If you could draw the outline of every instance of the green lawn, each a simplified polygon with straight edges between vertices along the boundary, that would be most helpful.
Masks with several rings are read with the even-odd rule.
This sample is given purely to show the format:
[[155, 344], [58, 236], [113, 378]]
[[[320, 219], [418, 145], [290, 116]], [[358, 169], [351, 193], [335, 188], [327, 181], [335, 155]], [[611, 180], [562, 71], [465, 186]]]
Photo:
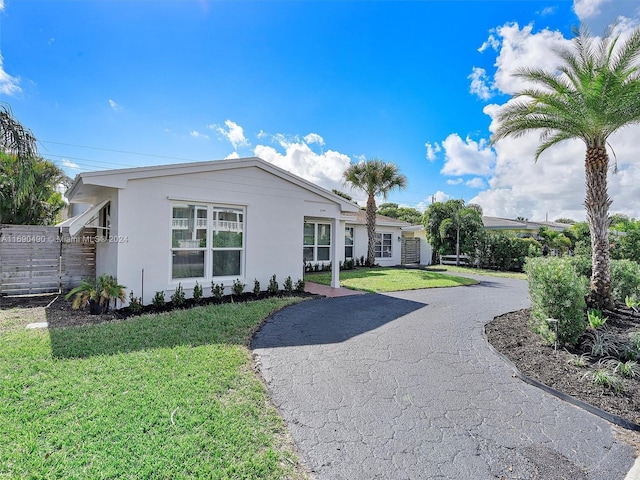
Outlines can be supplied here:
[[[343, 287], [370, 292], [386, 292], [426, 288], [449, 287], [477, 284], [476, 280], [423, 270], [394, 268], [359, 268], [355, 270], [340, 271], [340, 283]], [[331, 280], [331, 272], [326, 272], [305, 274], [305, 280], [330, 286]]]
[[526, 274], [519, 272], [507, 272], [475, 268], [471, 267], [460, 267], [453, 265], [433, 265], [432, 268], [440, 270], [441, 269], [448, 271], [446, 272], [461, 273], [465, 273], [489, 276], [520, 279], [526, 280]]
[[22, 315], [18, 309], [0, 311], [0, 479], [202, 479], [265, 479], [302, 478], [282, 420], [268, 398], [265, 387], [254, 370], [248, 342], [256, 327], [273, 311], [300, 300], [286, 297], [243, 304], [212, 306], [91, 326], [46, 330], [25, 330], [25, 324], [15, 321]]

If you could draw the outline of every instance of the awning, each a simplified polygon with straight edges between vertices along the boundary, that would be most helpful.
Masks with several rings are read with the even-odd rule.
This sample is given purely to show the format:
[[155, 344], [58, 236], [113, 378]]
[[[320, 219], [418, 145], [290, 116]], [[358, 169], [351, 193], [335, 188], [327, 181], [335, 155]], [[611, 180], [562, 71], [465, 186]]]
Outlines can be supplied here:
[[58, 225], [61, 227], [68, 227], [70, 235], [73, 236], [77, 235], [81, 229], [96, 218], [99, 212], [110, 200], [110, 198], [99, 203], [77, 216], [70, 218]]

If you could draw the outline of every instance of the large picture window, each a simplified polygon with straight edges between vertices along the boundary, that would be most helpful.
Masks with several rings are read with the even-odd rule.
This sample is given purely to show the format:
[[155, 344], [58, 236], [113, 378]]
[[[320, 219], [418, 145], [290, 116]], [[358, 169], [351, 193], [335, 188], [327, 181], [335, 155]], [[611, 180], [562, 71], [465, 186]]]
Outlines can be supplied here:
[[331, 224], [305, 222], [304, 227], [304, 235], [303, 258], [305, 262], [311, 262], [330, 261], [331, 239]]
[[376, 233], [375, 240], [375, 244], [374, 249], [376, 258], [392, 258], [392, 233]]
[[202, 204], [176, 203], [172, 206], [171, 230], [172, 234], [172, 279], [191, 278], [238, 277], [243, 275], [244, 231], [244, 210], [237, 208], [231, 208]]

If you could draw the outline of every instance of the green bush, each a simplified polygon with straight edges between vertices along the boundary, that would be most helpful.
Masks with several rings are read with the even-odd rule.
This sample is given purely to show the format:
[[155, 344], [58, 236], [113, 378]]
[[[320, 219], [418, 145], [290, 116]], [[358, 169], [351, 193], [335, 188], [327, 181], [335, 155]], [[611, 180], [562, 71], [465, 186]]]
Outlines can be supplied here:
[[269, 294], [274, 295], [278, 294], [279, 290], [279, 285], [277, 281], [276, 275], [274, 274], [270, 279], [268, 284], [267, 291]]
[[152, 299], [152, 305], [157, 308], [161, 308], [165, 306], [165, 295], [164, 291], [156, 291], [153, 298]]
[[253, 292], [255, 296], [259, 295], [261, 291], [261, 287], [260, 282], [256, 279], [254, 279], [254, 283]]
[[557, 341], [562, 344], [576, 344], [577, 340], [586, 331], [585, 310], [586, 306], [585, 297], [587, 290], [587, 278], [579, 276], [569, 260], [556, 257], [532, 258], [527, 260], [525, 267], [529, 283], [529, 292], [532, 306], [531, 308], [533, 329], [549, 341], [553, 341], [555, 337], [555, 327], [551, 327], [547, 321], [550, 318], [558, 320], [558, 336]]
[[303, 293], [305, 290], [305, 282], [303, 278], [296, 280], [295, 288], [294, 289], [296, 293]]
[[240, 280], [241, 279], [237, 279], [233, 281], [232, 287], [232, 291], [233, 295], [240, 296], [244, 293], [244, 290], [246, 286], [247, 285]]
[[578, 275], [590, 278], [592, 273], [592, 260], [590, 255], [576, 255], [568, 258], [570, 263], [575, 270]]
[[203, 287], [196, 281], [195, 285], [193, 289], [192, 297], [195, 302], [197, 303], [201, 301], [203, 296]]
[[486, 232], [478, 236], [476, 247], [478, 266], [482, 268], [506, 271], [521, 271], [527, 257], [536, 257], [542, 255], [542, 248], [539, 242], [532, 238], [519, 238], [515, 234], [507, 232]]
[[186, 299], [183, 287], [182, 286], [180, 282], [171, 296], [171, 302], [174, 307], [180, 307], [185, 304]]
[[285, 280], [283, 284], [283, 288], [286, 293], [288, 294], [292, 294], [294, 289], [294, 285], [291, 277], [289, 275]]
[[624, 303], [627, 297], [637, 297], [640, 292], [640, 265], [634, 261], [626, 259], [611, 260], [611, 296], [613, 301]]
[[215, 299], [220, 300], [221, 300], [224, 295], [224, 288], [225, 288], [223, 283], [217, 284], [212, 280], [211, 285], [211, 289], [212, 295]]

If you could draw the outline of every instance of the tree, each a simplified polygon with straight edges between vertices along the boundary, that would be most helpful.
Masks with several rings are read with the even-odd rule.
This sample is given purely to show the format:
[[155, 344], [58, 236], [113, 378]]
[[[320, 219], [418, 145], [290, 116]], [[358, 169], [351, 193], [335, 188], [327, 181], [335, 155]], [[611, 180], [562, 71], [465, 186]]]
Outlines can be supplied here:
[[422, 215], [417, 209], [409, 207], [400, 207], [395, 203], [383, 203], [378, 208], [378, 214], [386, 216], [410, 223], [415, 225], [421, 223]]
[[452, 216], [443, 220], [440, 224], [439, 229], [440, 238], [445, 238], [450, 231], [455, 231], [455, 244], [456, 266], [460, 266], [460, 244], [461, 230], [464, 229], [479, 230], [482, 226], [482, 218], [477, 209], [470, 206], [464, 207], [465, 206], [454, 211]]
[[519, 70], [515, 75], [535, 85], [515, 94], [512, 100], [497, 115], [498, 126], [492, 138], [492, 144], [508, 136], [518, 137], [533, 131], [540, 131], [540, 143], [535, 153], [535, 161], [550, 147], [569, 139], [581, 139], [586, 146], [585, 165], [586, 188], [585, 205], [592, 246], [592, 274], [586, 303], [591, 307], [603, 307], [611, 304], [611, 281], [608, 230], [608, 214], [611, 201], [607, 191], [607, 178], [609, 159], [606, 148], [608, 138], [620, 128], [640, 122], [640, 70], [636, 63], [640, 55], [640, 27], [636, 29], [622, 42], [612, 27], [602, 39], [593, 38], [585, 26], [575, 31], [572, 46], [554, 49], [561, 62], [554, 71], [526, 68]]
[[565, 224], [572, 225], [576, 223], [576, 221], [570, 218], [562, 217], [555, 220], [556, 223], [561, 223]]
[[370, 159], [351, 165], [344, 173], [344, 178], [345, 182], [354, 188], [362, 190], [367, 194], [366, 217], [368, 238], [367, 263], [372, 266], [375, 262], [375, 239], [376, 217], [376, 207], [375, 196], [381, 196], [385, 199], [390, 191], [396, 189], [404, 189], [407, 184], [407, 179], [405, 175], [400, 174], [397, 166], [393, 163], [386, 163], [379, 159]]
[[[457, 251], [469, 251], [473, 248], [475, 237], [482, 227], [482, 211], [480, 207], [474, 204], [466, 205], [464, 200], [451, 199], [446, 202], [435, 202], [428, 207], [423, 216], [423, 222], [430, 243], [434, 251], [441, 255], [453, 254]], [[460, 228], [452, 228], [456, 223], [454, 217], [458, 217]], [[441, 228], [442, 224], [448, 220], [452, 220], [446, 223], [445, 228]]]
[[32, 133], [27, 129], [16, 119], [15, 119], [9, 106], [5, 104], [0, 104], [0, 152], [15, 157], [17, 161], [18, 167], [14, 174], [17, 175], [16, 180], [19, 187], [14, 194], [21, 198], [35, 185], [35, 180], [32, 173], [28, 167], [28, 161], [37, 156], [36, 140]]
[[[0, 223], [11, 224], [28, 224], [47, 225], [54, 224], [59, 214], [66, 204], [60, 192], [60, 186], [69, 185], [69, 179], [60, 168], [50, 161], [39, 158], [25, 158], [21, 162], [17, 156], [4, 153], [0, 153]], [[22, 194], [18, 193], [26, 187], [22, 183], [21, 171], [28, 171], [30, 176], [33, 180], [33, 185]]]

